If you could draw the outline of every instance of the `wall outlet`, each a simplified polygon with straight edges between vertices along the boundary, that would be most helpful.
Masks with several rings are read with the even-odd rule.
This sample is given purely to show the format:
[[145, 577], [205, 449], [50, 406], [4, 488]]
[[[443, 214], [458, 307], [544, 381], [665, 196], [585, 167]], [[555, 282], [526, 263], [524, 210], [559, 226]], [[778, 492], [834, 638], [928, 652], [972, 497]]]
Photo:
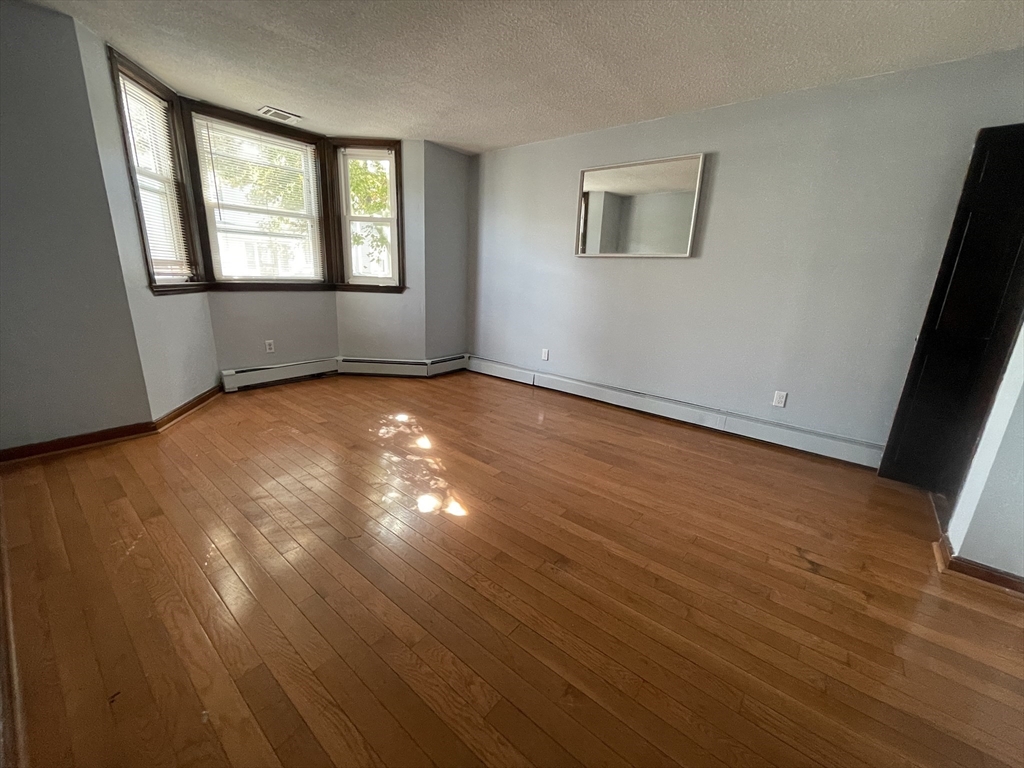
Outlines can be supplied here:
[[541, 353], [541, 358], [544, 362], [545, 361], [549, 360], [549, 350], [546, 348], [542, 348]]
[[274, 341], [272, 340], [265, 340], [265, 353], [275, 353]]
[[782, 391], [775, 391], [774, 397], [772, 405], [776, 407], [785, 407], [787, 399], [787, 393]]

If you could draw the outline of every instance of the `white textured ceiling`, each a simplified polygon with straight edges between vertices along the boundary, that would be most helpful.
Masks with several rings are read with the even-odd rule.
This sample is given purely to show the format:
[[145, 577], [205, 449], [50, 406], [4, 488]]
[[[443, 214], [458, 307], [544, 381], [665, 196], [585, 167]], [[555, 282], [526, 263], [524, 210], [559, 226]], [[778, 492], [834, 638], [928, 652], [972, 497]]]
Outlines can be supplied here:
[[184, 94], [251, 112], [265, 103], [303, 116], [302, 127], [324, 133], [426, 139], [473, 151], [524, 143], [1020, 46], [1024, 43], [1024, 0], [693, 0], [686, 2], [654, 0], [448, 0], [347, 2], [342, 0], [37, 0], [41, 4], [70, 14]]

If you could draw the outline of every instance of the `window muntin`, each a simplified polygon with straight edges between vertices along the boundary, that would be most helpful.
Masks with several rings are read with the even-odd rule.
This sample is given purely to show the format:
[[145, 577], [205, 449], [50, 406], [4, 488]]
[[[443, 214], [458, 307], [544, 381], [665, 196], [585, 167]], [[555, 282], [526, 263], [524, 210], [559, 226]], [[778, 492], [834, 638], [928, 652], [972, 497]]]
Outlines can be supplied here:
[[118, 74], [118, 88], [124, 120], [124, 127], [135, 184], [145, 246], [154, 280], [158, 284], [174, 284], [194, 280], [196, 273], [186, 239], [184, 220], [184, 191], [179, 174], [172, 132], [172, 105], [123, 73]]
[[338, 162], [341, 169], [341, 198], [343, 202], [343, 220], [342, 235], [345, 240], [345, 269], [347, 281], [353, 284], [388, 286], [399, 286], [399, 236], [395, 153], [390, 149], [338, 148]]
[[195, 139], [210, 237], [211, 254], [215, 279], [229, 281], [324, 281], [321, 230], [321, 212], [316, 145], [196, 114], [194, 118]]

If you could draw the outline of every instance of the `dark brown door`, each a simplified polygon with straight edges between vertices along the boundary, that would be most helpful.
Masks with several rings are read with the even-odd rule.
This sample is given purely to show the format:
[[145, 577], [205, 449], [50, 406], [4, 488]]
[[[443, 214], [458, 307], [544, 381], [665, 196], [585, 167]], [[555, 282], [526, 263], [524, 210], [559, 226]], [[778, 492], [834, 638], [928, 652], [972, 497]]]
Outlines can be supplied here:
[[1024, 124], [982, 129], [979, 133], [952, 229], [879, 471], [880, 476], [901, 480], [943, 495], [952, 501], [959, 491], [1021, 323], [1024, 298]]

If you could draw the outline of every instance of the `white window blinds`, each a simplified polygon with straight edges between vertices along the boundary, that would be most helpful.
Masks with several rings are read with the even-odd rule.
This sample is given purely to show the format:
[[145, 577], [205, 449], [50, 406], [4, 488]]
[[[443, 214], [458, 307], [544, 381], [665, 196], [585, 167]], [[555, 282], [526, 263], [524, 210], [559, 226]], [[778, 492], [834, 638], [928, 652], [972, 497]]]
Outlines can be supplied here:
[[146, 247], [156, 283], [172, 283], [188, 281], [194, 274], [184, 234], [182, 189], [177, 176], [173, 152], [170, 104], [122, 74], [119, 78], [120, 91], [133, 170], [135, 176]]
[[323, 280], [319, 215], [317, 158], [315, 146], [226, 122], [196, 115], [194, 125], [210, 238], [215, 277], [219, 280]]

